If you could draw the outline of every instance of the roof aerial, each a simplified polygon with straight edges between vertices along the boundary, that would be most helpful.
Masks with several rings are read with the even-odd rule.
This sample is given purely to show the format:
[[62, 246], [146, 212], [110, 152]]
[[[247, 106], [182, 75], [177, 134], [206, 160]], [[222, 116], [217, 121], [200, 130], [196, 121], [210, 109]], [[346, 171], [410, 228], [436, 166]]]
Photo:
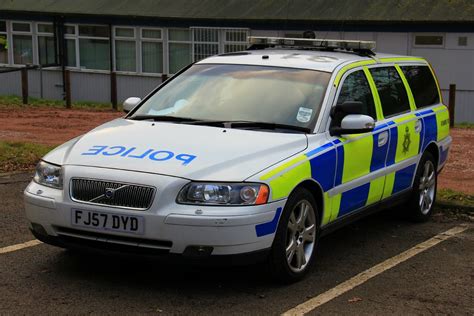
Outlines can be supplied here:
[[376, 42], [372, 41], [341, 40], [330, 39], [302, 38], [263, 37], [248, 37], [248, 41], [250, 45], [247, 50], [251, 50], [273, 48], [298, 49], [321, 50], [341, 50], [347, 52], [353, 52], [365, 56], [370, 56], [375, 55], [374, 50], [376, 46]]

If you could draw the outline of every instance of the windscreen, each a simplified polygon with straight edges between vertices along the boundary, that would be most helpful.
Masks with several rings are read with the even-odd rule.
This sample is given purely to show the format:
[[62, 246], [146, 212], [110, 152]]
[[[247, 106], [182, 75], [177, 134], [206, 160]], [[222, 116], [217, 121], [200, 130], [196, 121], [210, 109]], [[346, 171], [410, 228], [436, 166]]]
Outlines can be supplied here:
[[329, 73], [317, 71], [288, 68], [236, 65], [216, 65], [205, 64], [193, 66], [181, 74], [149, 98], [132, 116], [145, 115], [161, 115], [212, 121], [242, 121], [274, 123], [305, 127], [309, 127], [317, 118], [330, 76]]

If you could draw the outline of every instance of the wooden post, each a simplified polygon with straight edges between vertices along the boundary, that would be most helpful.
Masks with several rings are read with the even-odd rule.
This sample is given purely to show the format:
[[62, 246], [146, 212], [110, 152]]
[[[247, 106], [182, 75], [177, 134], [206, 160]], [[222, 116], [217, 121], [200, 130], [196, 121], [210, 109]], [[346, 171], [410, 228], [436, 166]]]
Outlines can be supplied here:
[[114, 110], [117, 110], [117, 103], [118, 105], [117, 96], [117, 76], [116, 72], [112, 72], [110, 73], [111, 85], [111, 100], [112, 106]]
[[70, 74], [70, 70], [65, 70], [64, 75], [64, 82], [65, 88], [64, 86], [65, 96], [66, 108], [71, 108], [71, 85]]
[[24, 105], [28, 104], [28, 89], [29, 91], [28, 84], [28, 71], [26, 68], [22, 68], [21, 71], [21, 75], [22, 93], [22, 102]]
[[450, 123], [450, 127], [452, 127], [454, 126], [455, 116], [455, 101], [456, 89], [456, 85], [454, 84], [450, 84], [449, 89], [449, 103], [448, 107], [449, 109]]

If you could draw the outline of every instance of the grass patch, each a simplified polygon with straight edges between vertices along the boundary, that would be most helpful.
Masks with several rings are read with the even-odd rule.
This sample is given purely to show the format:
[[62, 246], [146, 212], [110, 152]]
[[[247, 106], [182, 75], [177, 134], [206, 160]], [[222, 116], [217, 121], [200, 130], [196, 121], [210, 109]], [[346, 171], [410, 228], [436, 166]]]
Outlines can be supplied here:
[[440, 189], [437, 193], [437, 198], [439, 201], [455, 203], [457, 204], [469, 206], [474, 206], [474, 195], [467, 194], [449, 189]]
[[52, 150], [55, 146], [49, 146], [38, 144], [23, 142], [0, 141], [0, 172], [7, 172], [23, 170], [28, 170], [34, 168], [38, 161], [47, 153]]
[[[65, 108], [65, 102], [61, 100], [52, 100], [29, 97], [27, 106], [40, 107], [46, 107]], [[72, 108], [78, 109], [99, 110], [103, 111], [106, 110], [113, 110], [111, 103], [89, 102], [72, 102]], [[8, 95], [10, 96], [0, 96], [0, 106], [9, 106], [20, 107], [24, 106], [22, 102], [22, 98], [18, 96]], [[121, 106], [119, 106], [119, 110], [121, 110]]]
[[470, 129], [474, 128], [474, 123], [462, 122], [461, 123], [457, 123], [453, 126], [456, 128]]

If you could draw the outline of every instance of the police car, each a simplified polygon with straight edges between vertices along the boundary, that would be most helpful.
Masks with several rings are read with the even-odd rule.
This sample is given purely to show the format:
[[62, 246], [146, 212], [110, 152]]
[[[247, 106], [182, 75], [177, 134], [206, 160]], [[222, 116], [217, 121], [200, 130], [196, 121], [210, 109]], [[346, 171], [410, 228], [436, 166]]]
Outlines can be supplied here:
[[25, 190], [26, 213], [33, 233], [38, 239], [50, 244], [68, 248], [102, 249], [157, 254], [167, 257], [194, 258], [240, 258], [265, 259], [277, 278], [288, 281], [302, 279], [314, 260], [319, 237], [366, 214], [401, 203], [394, 211], [407, 212], [415, 221], [426, 221], [431, 214], [436, 196], [437, 175], [445, 165], [451, 142], [448, 111], [441, 99], [440, 89], [430, 64], [423, 58], [374, 54], [374, 42], [251, 37], [249, 50], [211, 57], [191, 65], [161, 85], [144, 99], [130, 98], [123, 103], [126, 116], [107, 123], [60, 146], [45, 156], [38, 165], [34, 179]]

